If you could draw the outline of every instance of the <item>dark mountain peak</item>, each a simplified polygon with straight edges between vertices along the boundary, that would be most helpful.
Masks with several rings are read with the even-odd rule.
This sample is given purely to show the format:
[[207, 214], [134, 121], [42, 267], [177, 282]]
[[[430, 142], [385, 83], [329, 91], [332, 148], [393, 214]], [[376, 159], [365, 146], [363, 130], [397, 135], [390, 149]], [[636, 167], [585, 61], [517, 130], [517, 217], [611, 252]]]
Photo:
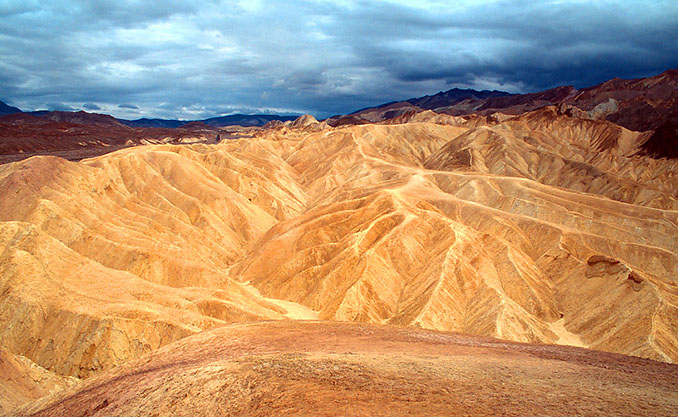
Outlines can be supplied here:
[[120, 122], [128, 126], [138, 128], [175, 128], [183, 125], [187, 123], [186, 121], [168, 119], [148, 118], [142, 118], [134, 120], [128, 120], [120, 119]]
[[446, 91], [442, 91], [434, 95], [420, 97], [418, 98], [411, 98], [405, 101], [420, 108], [431, 110], [441, 107], [451, 106], [464, 100], [471, 99], [483, 100], [493, 97], [511, 96], [511, 94], [506, 92], [494, 90], [493, 91], [485, 90], [480, 91], [472, 89], [461, 89], [456, 87]]
[[237, 114], [230, 115], [222, 116], [201, 120], [207, 125], [215, 127], [220, 127], [238, 125], [245, 127], [256, 126], [263, 126], [268, 122], [273, 120], [288, 121], [295, 120], [299, 115], [291, 116], [285, 116], [262, 114], [251, 115]]
[[119, 120], [127, 126], [136, 127], [173, 128], [182, 127], [195, 122], [200, 122], [202, 126], [217, 127], [223, 127], [236, 125], [245, 126], [262, 126], [268, 122], [274, 120], [286, 121], [293, 120], [299, 116], [259, 115], [232, 114], [232, 115], [221, 116], [199, 120], [176, 120], [172, 119], [144, 118], [133, 120]]
[[0, 115], [6, 115], [11, 114], [22, 113], [22, 111], [18, 108], [9, 105], [1, 101], [0, 102]]

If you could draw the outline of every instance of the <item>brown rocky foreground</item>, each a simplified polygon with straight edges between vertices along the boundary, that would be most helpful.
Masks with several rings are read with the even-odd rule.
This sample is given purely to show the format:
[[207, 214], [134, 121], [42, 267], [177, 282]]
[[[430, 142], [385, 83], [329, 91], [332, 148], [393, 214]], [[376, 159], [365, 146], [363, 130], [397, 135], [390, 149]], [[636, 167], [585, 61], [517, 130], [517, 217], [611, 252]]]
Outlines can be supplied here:
[[519, 343], [411, 328], [349, 323], [279, 321], [231, 325], [198, 334], [169, 345], [127, 365], [99, 375], [60, 393], [43, 399], [10, 415], [21, 416], [399, 416], [516, 416], [536, 415], [559, 416], [674, 416], [678, 406], [678, 366], [649, 360], [570, 347]]

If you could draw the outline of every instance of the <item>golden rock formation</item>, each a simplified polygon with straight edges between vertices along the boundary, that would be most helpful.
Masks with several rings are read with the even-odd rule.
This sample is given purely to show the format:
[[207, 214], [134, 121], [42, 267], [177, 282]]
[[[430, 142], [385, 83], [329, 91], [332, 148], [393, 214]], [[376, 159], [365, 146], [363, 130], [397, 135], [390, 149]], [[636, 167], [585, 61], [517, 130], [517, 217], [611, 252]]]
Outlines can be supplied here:
[[[492, 126], [464, 129], [424, 124], [351, 127], [320, 136], [306, 136], [287, 160], [301, 175], [300, 182], [317, 197], [302, 216], [276, 224], [230, 272], [252, 283], [266, 295], [298, 302], [319, 311], [321, 318], [399, 324], [493, 336], [528, 342], [566, 343], [672, 361], [678, 357], [676, 347], [677, 322], [675, 274], [678, 247], [676, 162], [632, 155], [645, 136], [608, 123], [570, 119], [549, 109]], [[609, 256], [626, 266], [592, 279], [588, 273], [591, 256]], [[309, 163], [317, 153], [325, 164]]]
[[283, 127], [258, 132], [255, 137], [224, 141], [217, 145], [159, 145], [130, 148], [76, 163], [53, 157], [36, 157], [0, 167], [0, 348], [53, 374], [55, 378], [84, 377], [118, 366], [182, 338], [225, 323], [275, 319], [314, 319], [384, 323], [466, 333], [523, 342], [566, 344], [672, 362], [678, 361], [678, 161], [645, 157], [638, 151], [649, 136], [607, 122], [575, 119], [548, 107], [522, 116], [467, 120], [427, 115], [403, 118], [410, 123], [329, 128], [306, 120], [294, 129]]

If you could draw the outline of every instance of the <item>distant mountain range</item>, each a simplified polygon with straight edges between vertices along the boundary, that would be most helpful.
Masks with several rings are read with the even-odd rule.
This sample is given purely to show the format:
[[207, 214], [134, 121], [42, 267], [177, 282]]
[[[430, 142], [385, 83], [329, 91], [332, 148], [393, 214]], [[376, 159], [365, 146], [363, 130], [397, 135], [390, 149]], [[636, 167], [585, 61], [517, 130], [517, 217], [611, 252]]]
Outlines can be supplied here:
[[129, 120], [119, 119], [121, 123], [131, 127], [145, 127], [168, 128], [174, 128], [183, 126], [189, 123], [199, 122], [212, 127], [222, 127], [238, 125], [243, 127], [262, 126], [268, 122], [275, 120], [285, 121], [294, 120], [299, 116], [262, 115], [264, 114], [255, 115], [235, 114], [231, 115], [210, 118], [201, 120], [187, 121], [168, 119], [151, 119], [145, 118], [134, 120]]
[[245, 127], [262, 126], [268, 122], [276, 120], [285, 121], [295, 120], [300, 115], [286, 116], [263, 114], [248, 115], [242, 114], [238, 114], [222, 116], [199, 120], [180, 120], [174, 119], [144, 118], [133, 120], [119, 119], [106, 115], [81, 111], [74, 112], [52, 111], [41, 110], [41, 111], [24, 112], [18, 108], [8, 105], [0, 100], [0, 116], [20, 113], [24, 113], [32, 116], [45, 117], [53, 121], [86, 124], [93, 122], [96, 119], [100, 119], [94, 124], [100, 124], [101, 121], [105, 119], [105, 124], [116, 122], [129, 127], [150, 128], [175, 128], [182, 127], [188, 124], [200, 123], [212, 127], [242, 126]]
[[222, 139], [236, 137], [219, 129], [227, 126], [258, 127], [272, 121], [283, 122], [296, 119], [296, 116], [256, 115], [246, 115], [240, 114], [217, 117], [194, 121], [188, 121], [165, 119], [146, 119], [130, 120], [118, 119], [110, 115], [77, 111], [45, 111], [23, 112], [19, 109], [0, 102], [0, 164], [26, 158], [33, 155], [46, 154], [57, 155], [67, 159], [76, 160], [94, 156], [124, 147], [152, 143], [214, 143], [220, 135]]
[[451, 105], [466, 100], [485, 100], [496, 97], [504, 97], [511, 96], [511, 94], [503, 91], [493, 90], [492, 91], [486, 90], [479, 91], [471, 89], [463, 89], [456, 88], [442, 92], [442, 91], [434, 95], [408, 99], [407, 102], [423, 109], [430, 109], [430, 110]]
[[433, 95], [386, 103], [378, 106], [362, 109], [347, 115], [333, 116], [325, 121], [332, 126], [375, 123], [426, 110], [454, 116], [464, 116], [473, 115], [486, 116], [496, 113], [511, 115], [517, 115], [543, 107], [551, 105], [559, 106], [582, 117], [597, 120], [608, 120], [634, 131], [656, 130], [663, 126], [663, 130], [673, 131], [672, 126], [678, 125], [678, 70], [672, 69], [652, 77], [629, 80], [616, 78], [592, 87], [581, 89], [570, 86], [562, 86], [539, 92], [524, 94], [511, 94], [500, 91], [480, 91], [456, 88]]
[[[549, 105], [559, 106], [581, 117], [597, 120], [608, 120], [635, 131], [658, 130], [673, 132], [678, 124], [678, 70], [671, 69], [653, 77], [629, 80], [616, 78], [592, 87], [581, 89], [570, 86], [562, 86], [539, 92], [523, 94], [515, 94], [494, 90], [452, 89], [421, 97], [411, 98], [362, 109], [346, 115], [337, 115], [324, 120], [331, 126], [377, 123], [426, 110], [454, 116], [466, 116], [471, 115], [488, 116], [495, 113], [517, 115]], [[37, 111], [28, 114], [60, 122], [107, 124], [114, 123], [135, 128], [177, 128], [182, 127], [197, 128], [216, 128], [237, 125], [247, 127], [262, 126], [271, 121], [291, 121], [299, 116], [233, 114], [200, 120], [152, 119], [145, 118], [133, 120], [117, 119], [110, 116], [83, 112], [59, 112]], [[20, 109], [0, 102], [0, 115], [21, 113]]]

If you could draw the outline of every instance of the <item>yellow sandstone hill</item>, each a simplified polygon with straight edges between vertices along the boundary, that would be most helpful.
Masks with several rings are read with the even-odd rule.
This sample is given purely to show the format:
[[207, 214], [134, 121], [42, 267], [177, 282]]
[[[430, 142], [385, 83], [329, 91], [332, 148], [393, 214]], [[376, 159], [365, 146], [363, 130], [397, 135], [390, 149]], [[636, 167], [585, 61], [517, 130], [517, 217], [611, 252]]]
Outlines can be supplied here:
[[[678, 161], [645, 157], [638, 151], [650, 134], [630, 131], [608, 122], [576, 119], [547, 108], [520, 116], [468, 121], [452, 118], [409, 117], [409, 123], [316, 128], [308, 117], [296, 125], [261, 131], [254, 137], [225, 141], [217, 145], [159, 145], [130, 148], [76, 163], [53, 157], [38, 157], [0, 166], [0, 348], [59, 381], [82, 378], [116, 367], [185, 337], [226, 323], [292, 319], [316, 319], [391, 324], [495, 337], [520, 342], [566, 344], [672, 362], [678, 362]], [[16, 394], [2, 404], [6, 408], [34, 398], [1, 381]]]

